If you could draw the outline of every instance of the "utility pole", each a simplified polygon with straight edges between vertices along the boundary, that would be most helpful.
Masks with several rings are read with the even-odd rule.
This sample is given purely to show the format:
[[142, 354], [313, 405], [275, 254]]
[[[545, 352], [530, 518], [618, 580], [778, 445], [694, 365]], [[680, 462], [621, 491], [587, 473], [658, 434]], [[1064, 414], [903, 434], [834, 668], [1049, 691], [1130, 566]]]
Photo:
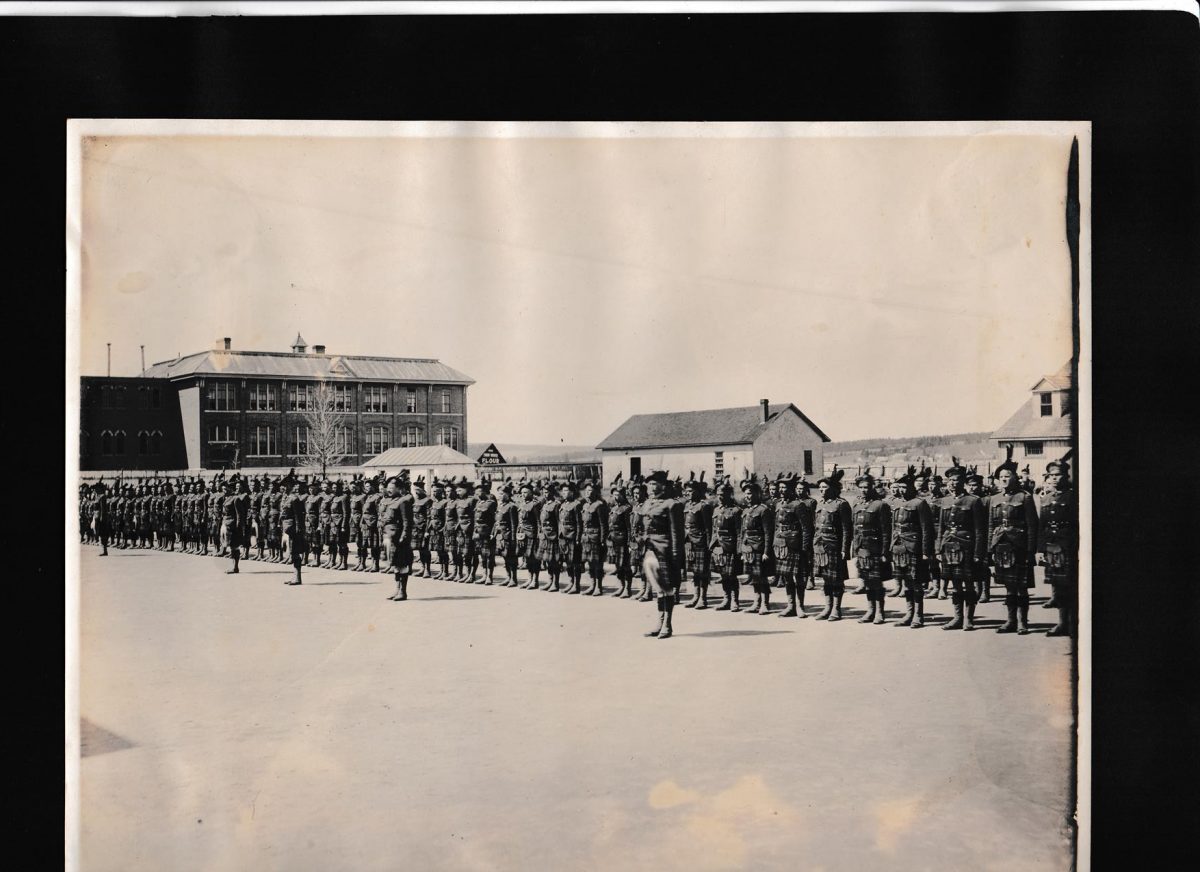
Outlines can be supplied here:
[[106, 343], [107, 347], [107, 376], [111, 378], [111, 343]]
[[141, 351], [141, 371], [143, 372], [145, 371], [144, 344], [139, 346]]

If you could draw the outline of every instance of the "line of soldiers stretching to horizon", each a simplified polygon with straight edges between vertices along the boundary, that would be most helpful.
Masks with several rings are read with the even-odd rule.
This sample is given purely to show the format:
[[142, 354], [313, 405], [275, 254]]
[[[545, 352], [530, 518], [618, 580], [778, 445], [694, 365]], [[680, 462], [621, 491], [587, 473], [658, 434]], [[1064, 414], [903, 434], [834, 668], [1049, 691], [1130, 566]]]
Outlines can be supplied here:
[[[1008, 619], [997, 632], [1026, 634], [1034, 564], [1043, 564], [1060, 620], [1048, 635], [1068, 635], [1075, 588], [1077, 517], [1066, 461], [1051, 462], [1039, 491], [1040, 513], [1026, 481], [1021, 483], [1010, 455], [987, 484], [977, 470], [955, 463], [939, 477], [915, 467], [885, 483], [866, 471], [855, 480], [860, 496], [853, 505], [841, 497], [844, 471], [836, 468], [817, 482], [820, 500], [809, 496], [813, 484], [792, 473], [768, 481], [746, 472], [736, 489], [728, 475], [710, 492], [703, 476], [671, 480], [664, 470], [624, 483], [619, 475], [604, 499], [600, 482], [567, 480], [503, 481], [492, 495], [492, 481], [448, 480], [410, 480], [407, 471], [389, 478], [355, 476], [350, 483], [289, 475], [282, 477], [217, 476], [210, 490], [202, 479], [121, 484], [110, 493], [103, 482], [80, 488], [80, 539], [118, 548], [142, 547], [204, 555], [230, 556], [235, 574], [241, 559], [293, 564], [296, 574], [287, 584], [301, 584], [301, 567], [394, 573], [398, 588], [388, 599], [405, 601], [409, 576], [493, 585], [498, 556], [506, 574], [501, 586], [600, 596], [607, 563], [620, 583], [613, 595], [631, 599], [635, 577], [643, 580], [637, 601], [656, 600], [660, 617], [651, 636], [671, 637], [673, 608], [683, 581], [690, 578], [695, 590], [687, 608], [706, 609], [712, 574], [718, 575], [724, 596], [716, 610], [741, 611], [740, 587], [743, 574], [756, 594], [749, 611], [770, 615], [772, 588], [783, 588], [788, 602], [780, 617], [806, 618], [804, 595], [821, 580], [826, 605], [816, 619], [838, 622], [851, 558], [869, 606], [860, 623], [885, 623], [885, 596], [904, 596], [907, 610], [898, 626], [923, 627], [925, 598], [952, 599], [955, 616], [943, 628], [973, 630], [976, 603], [989, 601], [991, 580], [1004, 587]], [[356, 565], [348, 567], [350, 542], [355, 544]], [[522, 565], [530, 577], [521, 585], [516, 574]]]

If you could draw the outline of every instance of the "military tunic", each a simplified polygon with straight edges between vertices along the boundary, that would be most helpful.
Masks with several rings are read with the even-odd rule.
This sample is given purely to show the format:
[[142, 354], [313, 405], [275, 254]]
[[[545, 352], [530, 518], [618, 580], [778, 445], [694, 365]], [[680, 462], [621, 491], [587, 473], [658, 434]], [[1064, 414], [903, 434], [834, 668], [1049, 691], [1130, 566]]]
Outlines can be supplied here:
[[1070, 490], [1054, 490], [1046, 489], [1042, 496], [1037, 550], [1042, 556], [1045, 566], [1045, 578], [1048, 583], [1074, 588], [1077, 565], [1077, 536], [1078, 528], [1074, 492]]
[[1038, 516], [1032, 495], [1023, 490], [1011, 494], [1002, 493], [992, 496], [989, 501], [989, 516], [988, 535], [990, 555], [995, 568], [995, 579], [1006, 586], [1023, 586], [1028, 589], [1034, 586], [1033, 573], [1034, 560], [1038, 543]]
[[807, 571], [807, 555], [812, 552], [813, 517], [801, 499], [784, 499], [777, 500], [775, 511], [775, 531], [772, 544], [775, 558], [775, 569], [778, 574], [804, 578]]
[[517, 522], [516, 545], [518, 554], [526, 559], [526, 567], [532, 571], [535, 570], [538, 557], [538, 544], [539, 522], [542, 503], [536, 498], [531, 496], [528, 501], [522, 500], [519, 504], [517, 510]]
[[581, 560], [587, 564], [603, 563], [606, 557], [605, 548], [609, 536], [610, 512], [608, 504], [600, 498], [592, 501], [583, 503], [580, 509], [581, 543]]
[[577, 571], [582, 561], [581, 534], [582, 522], [581, 518], [582, 508], [582, 500], [576, 496], [560, 503], [558, 511], [558, 559], [572, 572]]
[[929, 579], [929, 556], [933, 553], [935, 542], [933, 515], [927, 502], [915, 496], [911, 499], [898, 498], [890, 501], [892, 515], [891, 540], [889, 544], [892, 568], [896, 577], [911, 585], [924, 585]]
[[678, 589], [681, 570], [684, 564], [684, 514], [682, 506], [678, 501], [668, 498], [648, 498], [641, 504], [642, 530], [641, 538], [646, 550], [644, 572], [655, 592], [660, 595], [671, 595]]
[[473, 534], [475, 547], [483, 559], [491, 560], [495, 555], [496, 544], [494, 539], [497, 513], [499, 503], [494, 496], [489, 494], [478, 497], [473, 508]]
[[853, 517], [848, 503], [839, 497], [818, 501], [814, 521], [814, 572], [824, 579], [827, 593], [837, 593], [844, 589], [844, 581], [849, 577], [847, 563], [850, 557], [853, 538]]
[[855, 557], [858, 577], [868, 585], [877, 586], [890, 577], [887, 568], [887, 547], [891, 540], [892, 517], [890, 507], [881, 499], [859, 500], [853, 512], [853, 539], [851, 549]]
[[738, 547], [741, 525], [742, 510], [735, 502], [727, 506], [719, 504], [714, 507], [712, 517], [712, 534], [710, 542], [711, 561], [714, 569], [723, 577], [736, 576], [739, 568]]
[[537, 555], [540, 561], [545, 564], [553, 571], [558, 562], [558, 543], [559, 515], [560, 503], [556, 497], [549, 497], [539, 506], [539, 524], [538, 547]]
[[614, 566], [617, 577], [622, 580], [628, 580], [631, 575], [631, 564], [630, 545], [632, 538], [631, 522], [632, 518], [632, 506], [628, 503], [614, 503], [609, 507], [608, 526], [608, 539], [610, 547], [610, 559]]
[[975, 582], [979, 577], [977, 561], [984, 561], [987, 553], [987, 515], [982, 502], [977, 496], [965, 493], [961, 495], [950, 494], [936, 501], [936, 513], [937, 545], [935, 550], [942, 573], [942, 577], [957, 582]]
[[515, 570], [517, 558], [517, 539], [519, 524], [519, 513], [517, 504], [511, 500], [497, 502], [495, 514], [493, 540], [494, 553], [498, 553], [503, 558], [506, 569]]
[[710, 570], [710, 551], [709, 542], [712, 532], [712, 508], [710, 504], [701, 499], [688, 501], [683, 504], [684, 519], [685, 567], [698, 582], [706, 584], [709, 580]]

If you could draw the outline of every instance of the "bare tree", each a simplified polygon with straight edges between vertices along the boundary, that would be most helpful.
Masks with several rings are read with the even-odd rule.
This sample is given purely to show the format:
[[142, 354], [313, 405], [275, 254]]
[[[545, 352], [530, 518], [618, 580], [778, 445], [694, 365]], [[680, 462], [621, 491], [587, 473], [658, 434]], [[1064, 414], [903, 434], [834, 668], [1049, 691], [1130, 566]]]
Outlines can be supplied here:
[[301, 418], [307, 430], [306, 450], [300, 454], [304, 465], [319, 470], [322, 477], [326, 475], [328, 467], [337, 465], [349, 455], [349, 431], [346, 415], [342, 412], [349, 407], [340, 402], [339, 392], [330, 384], [322, 378], [309, 393], [307, 408], [301, 410]]

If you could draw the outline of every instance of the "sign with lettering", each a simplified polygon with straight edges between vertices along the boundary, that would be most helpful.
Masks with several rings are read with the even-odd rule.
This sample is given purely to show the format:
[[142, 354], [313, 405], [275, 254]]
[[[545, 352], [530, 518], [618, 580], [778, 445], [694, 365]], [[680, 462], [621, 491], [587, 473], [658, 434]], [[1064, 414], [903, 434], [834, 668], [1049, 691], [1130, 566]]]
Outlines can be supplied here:
[[500, 465], [505, 463], [505, 460], [494, 444], [489, 444], [485, 450], [479, 456], [476, 462], [481, 465]]

